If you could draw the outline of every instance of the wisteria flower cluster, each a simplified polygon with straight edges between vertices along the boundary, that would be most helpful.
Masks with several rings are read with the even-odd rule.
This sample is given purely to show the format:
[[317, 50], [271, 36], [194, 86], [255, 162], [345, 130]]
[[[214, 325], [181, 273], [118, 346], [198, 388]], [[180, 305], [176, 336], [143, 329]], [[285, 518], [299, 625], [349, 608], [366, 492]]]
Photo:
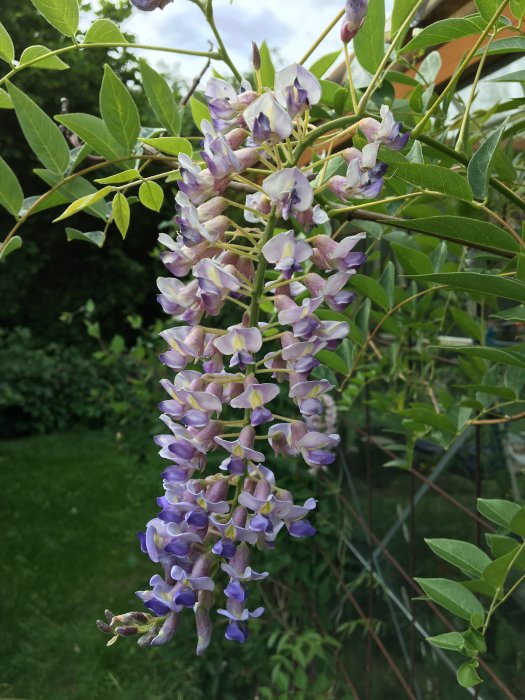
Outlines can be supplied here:
[[[313, 473], [332, 464], [340, 437], [336, 434], [331, 382], [315, 377], [320, 350], [335, 350], [349, 332], [347, 322], [324, 319], [317, 312], [323, 307], [342, 313], [355, 298], [346, 284], [367, 259], [356, 247], [366, 236], [362, 233], [335, 241], [329, 234], [328, 216], [315, 197], [328, 188], [342, 200], [378, 196], [387, 165], [377, 161], [379, 145], [400, 149], [407, 140], [386, 106], [381, 110], [382, 122], [364, 118], [360, 128], [369, 142], [362, 152], [352, 147], [342, 154], [348, 163], [347, 176], [335, 176], [315, 191], [315, 174], [294, 162], [289, 142], [307, 131], [307, 113], [321, 98], [320, 82], [304, 66], [294, 64], [277, 73], [274, 90], [256, 91], [244, 82], [240, 94], [225, 80], [212, 78], [205, 89], [212, 121], [202, 121], [203, 141], [199, 159], [181, 155], [176, 208], [177, 238], [161, 234], [158, 241], [167, 249], [160, 257], [171, 276], [159, 278], [159, 303], [176, 323], [160, 334], [168, 346], [160, 359], [175, 375], [161, 382], [168, 396], [160, 405], [165, 432], [155, 438], [162, 457], [169, 462], [162, 475], [164, 495], [158, 499], [159, 512], [139, 535], [141, 549], [163, 572], [152, 576], [149, 589], [137, 593], [149, 613], [107, 614], [108, 622], [98, 622], [100, 629], [117, 637], [138, 634], [140, 646], [158, 646], [172, 640], [184, 609], [193, 609], [198, 637], [197, 654], [202, 654], [211, 641], [213, 614], [226, 620], [226, 639], [243, 643], [247, 639], [249, 619], [259, 617], [265, 610], [248, 604], [249, 583], [268, 577], [250, 568], [252, 549], [274, 549], [281, 530], [296, 538], [308, 538], [316, 533], [308, 518], [317, 505], [313, 497], [298, 505], [290, 491], [280, 487], [275, 473], [266, 465], [272, 454], [274, 465], [300, 455]], [[239, 322], [224, 329], [202, 325], [205, 317], [217, 317], [228, 303], [239, 310]], [[234, 182], [246, 190], [245, 202], [229, 200], [227, 194]], [[206, 468], [210, 454], [220, 453], [218, 473]], [[292, 407], [289, 415], [275, 415], [276, 402]], [[241, 209], [245, 220], [239, 224], [228, 212]], [[261, 306], [273, 309], [266, 320], [261, 319]]]

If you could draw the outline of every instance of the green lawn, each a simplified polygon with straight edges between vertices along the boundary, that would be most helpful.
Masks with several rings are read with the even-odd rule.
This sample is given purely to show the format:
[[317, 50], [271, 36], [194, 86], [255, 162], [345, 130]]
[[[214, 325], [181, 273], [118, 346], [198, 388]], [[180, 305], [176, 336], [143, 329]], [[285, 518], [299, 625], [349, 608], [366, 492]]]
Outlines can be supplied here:
[[[0, 474], [2, 542], [1, 573], [3, 594], [0, 605], [0, 697], [33, 700], [85, 700], [123, 698], [127, 700], [196, 700], [202, 697], [242, 697], [220, 692], [214, 666], [221, 662], [211, 656], [196, 664], [194, 655], [194, 634], [189, 617], [180, 629], [182, 643], [155, 650], [140, 650], [133, 640], [121, 640], [109, 649], [105, 645], [108, 638], [99, 632], [94, 624], [108, 606], [116, 613], [143, 607], [133, 594], [136, 589], [145, 587], [155, 568], [139, 551], [135, 534], [155, 512], [154, 498], [160, 493], [159, 473], [163, 467], [152, 445], [149, 459], [139, 464], [125, 447], [119, 446], [110, 435], [86, 431], [64, 435], [53, 435], [0, 443]], [[236, 654], [237, 663], [245, 652], [227, 647]], [[225, 642], [217, 636], [216, 655]]]

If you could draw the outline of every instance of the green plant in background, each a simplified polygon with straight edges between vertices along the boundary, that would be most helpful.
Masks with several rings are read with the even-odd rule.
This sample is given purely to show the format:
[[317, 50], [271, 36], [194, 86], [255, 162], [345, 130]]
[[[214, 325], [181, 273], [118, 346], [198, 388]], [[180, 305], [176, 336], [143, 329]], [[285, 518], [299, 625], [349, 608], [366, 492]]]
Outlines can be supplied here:
[[[236, 234], [222, 246], [239, 260], [257, 264], [257, 274], [243, 272], [233, 303], [247, 312], [251, 331], [258, 327], [259, 310], [269, 314], [268, 343], [281, 337], [273, 290], [312, 280], [313, 270], [304, 246], [316, 248], [312, 260], [328, 260], [334, 246], [365, 230], [368, 236], [366, 274], [354, 273], [365, 257], [336, 271], [348, 275], [334, 293], [358, 295], [349, 312], [340, 299], [310, 313], [316, 322], [349, 329], [343, 344], [315, 347], [317, 388], [327, 379], [340, 388], [339, 413], [351, 415], [365, 403], [388, 426], [386, 449], [397, 456], [387, 466], [412, 469], [416, 444], [423, 439], [446, 448], [474, 425], [517, 425], [524, 417], [525, 356], [521, 342], [525, 298], [523, 158], [512, 146], [525, 127], [519, 113], [522, 99], [477, 111], [476, 96], [484, 65], [495, 54], [524, 51], [520, 23], [525, 9], [522, 2], [476, 2], [478, 13], [428, 26], [410, 38], [410, 25], [423, 3], [416, 0], [396, 0], [386, 47], [384, 2], [349, 2], [300, 62], [308, 64], [311, 80], [297, 68], [285, 100], [252, 116], [233, 88], [221, 84], [221, 94], [206, 94], [213, 116], [232, 120], [246, 109], [245, 123], [263, 151], [242, 174], [235, 168], [229, 171], [228, 222]], [[28, 68], [65, 69], [69, 54], [119, 47], [128, 52], [145, 46], [130, 41], [110, 19], [98, 19], [83, 37], [79, 37], [77, 0], [62, 0], [54, 6], [34, 0], [36, 7], [67, 43], [54, 51], [32, 46], [17, 61], [6, 29], [0, 35], [0, 55], [10, 68], [0, 81], [2, 106], [15, 112], [27, 142], [43, 166], [38, 173], [51, 189], [26, 201], [15, 171], [2, 158], [0, 203], [16, 220], [0, 247], [3, 260], [22, 245], [24, 224], [46, 208], [60, 208], [59, 220], [80, 214], [96, 221], [90, 230], [67, 226], [67, 238], [102, 247], [113, 229], [125, 238], [136, 209], [159, 212], [169, 191], [182, 181], [185, 195], [195, 185], [189, 159], [199, 160], [200, 137], [181, 138], [181, 108], [166, 80], [141, 58], [140, 72], [152, 126], [144, 127], [134, 97], [109, 65], [105, 67], [100, 92], [100, 117], [87, 112], [57, 115], [55, 123], [17, 84]], [[521, 508], [517, 503], [481, 500], [480, 513], [504, 529], [487, 540], [491, 555], [465, 541], [430, 538], [430, 549], [467, 575], [468, 581], [417, 578], [426, 596], [469, 624], [469, 630], [431, 637], [433, 645], [465, 653], [469, 660], [458, 669], [459, 684], [468, 688], [479, 682], [478, 657], [486, 651], [485, 635], [495, 612], [520, 586]], [[89, 334], [101, 344], [95, 357], [110, 374], [105, 389], [94, 393], [127, 421], [149, 409], [150, 383], [157, 376], [147, 360], [154, 343], [140, 338], [128, 352], [126, 339], [117, 334], [106, 346], [88, 308], [86, 321]], [[331, 640], [313, 635], [280, 640], [275, 659], [275, 687], [280, 693], [305, 691], [304, 659], [324, 656]], [[446, 85], [436, 89], [442, 58], [432, 47], [467, 35], [477, 37]], [[162, 47], [168, 53], [197, 55], [218, 62], [241, 81], [215, 25], [212, 2], [193, 1], [200, 7], [215, 36], [217, 47], [204, 52]], [[341, 84], [325, 77], [339, 55], [310, 57], [343, 17], [342, 34], [347, 74]], [[270, 96], [276, 71], [266, 46], [254, 50], [256, 95]], [[110, 618], [107, 629], [118, 634], [160, 632], [155, 618]], [[276, 228], [275, 213], [292, 214], [287, 252], [265, 248], [287, 229]], [[328, 220], [305, 219], [310, 184], [300, 185], [305, 172]], [[188, 96], [196, 127], [211, 135], [202, 121], [211, 115], [199, 94]], [[14, 392], [9, 375], [0, 395], [4, 406], [24, 406], [24, 391]], [[463, 96], [456, 87], [475, 57], [479, 59], [473, 85]], [[116, 390], [120, 365], [136, 392], [131, 399]], [[241, 319], [228, 312], [209, 332], [223, 338], [223, 329]], [[245, 636], [244, 621], [232, 603], [233, 637]], [[281, 199], [289, 187], [282, 175], [297, 166], [290, 203]], [[42, 429], [62, 427], [70, 416], [59, 419], [51, 409]], [[179, 317], [172, 292], [162, 288], [167, 311]], [[392, 113], [411, 132], [407, 147], [403, 141]], [[286, 418], [289, 404], [283, 395], [273, 413]], [[378, 159], [367, 166], [363, 155], [372, 144]], [[31, 380], [30, 361], [13, 375]], [[236, 505], [241, 485], [238, 473], [231, 481]], [[274, 118], [285, 106], [295, 123], [289, 129], [285, 117]], [[48, 361], [49, 353], [33, 355], [36, 368]], [[218, 281], [202, 265], [196, 277]], [[251, 353], [250, 340], [244, 339], [235, 351]], [[310, 458], [309, 467], [318, 472], [327, 463]], [[198, 594], [201, 612], [210, 606], [203, 592]], [[290, 295], [304, 300], [305, 288], [298, 286]], [[291, 367], [271, 366], [268, 373], [289, 372]], [[84, 406], [70, 415], [91, 419]], [[350, 56], [347, 43], [353, 35], [355, 57]], [[201, 636], [208, 637], [207, 620], [202, 618]], [[268, 183], [277, 173], [281, 177], [273, 190]], [[17, 346], [30, 340], [19, 332]], [[297, 666], [288, 662], [297, 648]], [[231, 419], [231, 429], [247, 427]], [[253, 282], [250, 296], [241, 286]], [[264, 413], [259, 404], [245, 408]]]

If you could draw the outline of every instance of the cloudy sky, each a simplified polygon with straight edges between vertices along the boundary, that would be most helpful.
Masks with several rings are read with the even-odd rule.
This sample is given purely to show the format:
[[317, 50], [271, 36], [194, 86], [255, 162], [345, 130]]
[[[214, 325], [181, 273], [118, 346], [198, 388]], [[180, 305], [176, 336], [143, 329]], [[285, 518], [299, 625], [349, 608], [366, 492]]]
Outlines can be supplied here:
[[[260, 44], [265, 38], [272, 49], [277, 49], [281, 64], [297, 61], [343, 6], [343, 0], [235, 0], [231, 5], [230, 0], [215, 0], [216, 22], [235, 63], [242, 71], [249, 67], [252, 39]], [[191, 49], [207, 50], [207, 41], [210, 37], [210, 32], [200, 12], [193, 3], [176, 0], [162, 11], [158, 10], [150, 13], [135, 11], [132, 17], [124, 24], [124, 28], [137, 36], [140, 43], [172, 46]], [[165, 53], [161, 55], [148, 53], [152, 62], [156, 65], [160, 61], [173, 72], [189, 80], [198, 73], [203, 64], [203, 59], [175, 57]], [[339, 48], [338, 32], [335, 28], [317, 54], [319, 56]], [[392, 0], [387, 0], [387, 10], [392, 6]]]

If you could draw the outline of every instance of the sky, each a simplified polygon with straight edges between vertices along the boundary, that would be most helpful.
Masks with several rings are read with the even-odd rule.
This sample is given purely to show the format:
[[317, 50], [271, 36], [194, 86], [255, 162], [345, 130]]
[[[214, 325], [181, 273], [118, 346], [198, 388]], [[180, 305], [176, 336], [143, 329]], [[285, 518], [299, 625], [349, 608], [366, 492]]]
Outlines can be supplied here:
[[[298, 60], [344, 5], [343, 0], [232, 0], [215, 0], [214, 5], [217, 24], [234, 62], [242, 72], [250, 68], [251, 40], [261, 43], [265, 38], [271, 49], [277, 49], [277, 62], [286, 65]], [[123, 25], [123, 29], [135, 33], [140, 43], [171, 46], [188, 49], [207, 50], [211, 33], [196, 5], [184, 0], [175, 0], [164, 9], [147, 13], [137, 10]], [[155, 65], [161, 64], [173, 74], [189, 80], [199, 73], [205, 59], [148, 52], [149, 60]], [[342, 47], [338, 38], [338, 28], [334, 30], [314, 56], [319, 56]], [[387, 0], [387, 13], [391, 8], [392, 0]]]

